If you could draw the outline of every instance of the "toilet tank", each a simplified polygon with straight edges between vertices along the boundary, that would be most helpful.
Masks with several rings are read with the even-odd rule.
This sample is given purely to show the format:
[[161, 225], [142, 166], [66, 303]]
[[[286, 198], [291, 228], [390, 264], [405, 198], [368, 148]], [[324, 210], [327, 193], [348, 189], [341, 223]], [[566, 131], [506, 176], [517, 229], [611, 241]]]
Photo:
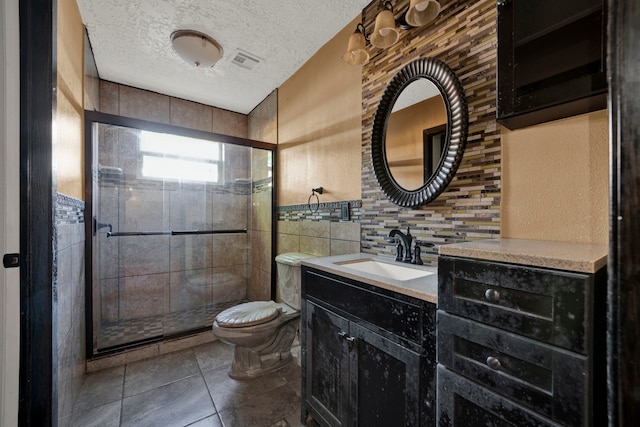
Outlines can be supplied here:
[[315, 257], [309, 254], [290, 252], [277, 255], [275, 259], [277, 265], [278, 287], [279, 298], [288, 305], [300, 311], [301, 276], [301, 260]]

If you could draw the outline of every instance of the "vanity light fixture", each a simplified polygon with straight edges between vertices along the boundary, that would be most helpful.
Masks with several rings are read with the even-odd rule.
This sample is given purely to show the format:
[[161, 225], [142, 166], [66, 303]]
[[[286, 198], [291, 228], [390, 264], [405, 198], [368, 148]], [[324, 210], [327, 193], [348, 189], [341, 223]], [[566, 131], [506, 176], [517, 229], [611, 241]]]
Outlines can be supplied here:
[[392, 5], [390, 1], [385, 1], [383, 4], [384, 9], [376, 16], [374, 31], [370, 36], [371, 44], [374, 46], [381, 48], [386, 48], [391, 46], [397, 42], [400, 34], [397, 28]]
[[357, 26], [356, 31], [351, 35], [349, 39], [347, 51], [342, 57], [344, 61], [351, 65], [362, 65], [369, 59], [369, 55], [366, 49], [366, 42], [368, 39], [365, 34], [364, 24], [360, 23]]
[[369, 59], [369, 55], [366, 51], [366, 42], [369, 41], [374, 46], [380, 48], [387, 48], [395, 44], [398, 40], [400, 36], [400, 30], [408, 30], [415, 27], [423, 26], [433, 21], [438, 15], [440, 11], [440, 3], [435, 0], [410, 0], [410, 4], [406, 12], [402, 13], [400, 18], [396, 20], [394, 16], [393, 6], [391, 1], [382, 1], [382, 9], [377, 15], [375, 21], [374, 30], [370, 37], [367, 37], [363, 23], [358, 24], [356, 30], [350, 37], [347, 50], [343, 58], [349, 65], [362, 65]]
[[193, 66], [200, 68], [208, 68], [213, 66], [223, 55], [223, 50], [220, 44], [210, 37], [202, 33], [191, 30], [178, 30], [171, 34], [170, 39], [173, 47], [177, 54], [186, 62]]

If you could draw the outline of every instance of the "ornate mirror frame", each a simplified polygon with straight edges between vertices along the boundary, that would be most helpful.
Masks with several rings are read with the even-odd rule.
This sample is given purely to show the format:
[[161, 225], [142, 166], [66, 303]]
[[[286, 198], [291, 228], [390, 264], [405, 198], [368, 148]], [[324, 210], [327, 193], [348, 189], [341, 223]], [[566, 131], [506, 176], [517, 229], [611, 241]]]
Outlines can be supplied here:
[[[385, 90], [376, 112], [373, 123], [371, 153], [374, 172], [378, 182], [386, 196], [394, 203], [403, 207], [416, 207], [424, 205], [436, 199], [448, 186], [460, 164], [466, 143], [468, 127], [468, 111], [463, 87], [454, 72], [443, 62], [434, 58], [420, 58], [404, 66], [392, 79]], [[447, 129], [442, 157], [436, 170], [421, 187], [415, 190], [408, 190], [399, 185], [391, 173], [386, 156], [386, 138], [387, 126], [394, 104], [402, 91], [412, 82], [423, 77], [435, 84], [442, 96], [447, 114]]]

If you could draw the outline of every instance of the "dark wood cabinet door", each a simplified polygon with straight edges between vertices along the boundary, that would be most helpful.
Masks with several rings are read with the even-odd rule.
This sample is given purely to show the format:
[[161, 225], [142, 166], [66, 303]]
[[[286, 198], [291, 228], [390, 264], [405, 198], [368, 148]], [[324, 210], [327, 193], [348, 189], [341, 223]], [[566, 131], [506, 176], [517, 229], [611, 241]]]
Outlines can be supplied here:
[[314, 413], [314, 418], [322, 424], [334, 427], [347, 426], [351, 404], [349, 388], [349, 349], [347, 339], [350, 325], [348, 320], [307, 300], [304, 320], [306, 331], [306, 353], [305, 385], [306, 403]]
[[412, 351], [356, 323], [351, 323], [351, 348], [351, 388], [354, 393], [355, 406], [353, 412], [353, 426], [368, 426], [375, 427], [428, 425], [421, 424], [420, 391], [420, 368], [421, 358], [420, 354]]

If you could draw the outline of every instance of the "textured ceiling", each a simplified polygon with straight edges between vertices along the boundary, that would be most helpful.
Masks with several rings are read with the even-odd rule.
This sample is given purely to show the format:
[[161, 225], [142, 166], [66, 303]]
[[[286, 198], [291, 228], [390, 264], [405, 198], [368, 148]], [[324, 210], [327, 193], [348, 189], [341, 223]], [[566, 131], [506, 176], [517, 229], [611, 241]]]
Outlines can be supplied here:
[[[83, 20], [87, 28], [100, 78], [107, 80], [186, 99], [245, 114], [249, 112], [297, 70], [322, 46], [354, 19], [371, 0], [226, 0], [77, 0]], [[223, 58], [212, 68], [198, 69], [182, 61], [170, 44], [170, 34], [177, 29], [191, 29], [207, 34], [220, 43], [224, 51]], [[239, 50], [262, 59], [251, 71], [230, 62]]]

